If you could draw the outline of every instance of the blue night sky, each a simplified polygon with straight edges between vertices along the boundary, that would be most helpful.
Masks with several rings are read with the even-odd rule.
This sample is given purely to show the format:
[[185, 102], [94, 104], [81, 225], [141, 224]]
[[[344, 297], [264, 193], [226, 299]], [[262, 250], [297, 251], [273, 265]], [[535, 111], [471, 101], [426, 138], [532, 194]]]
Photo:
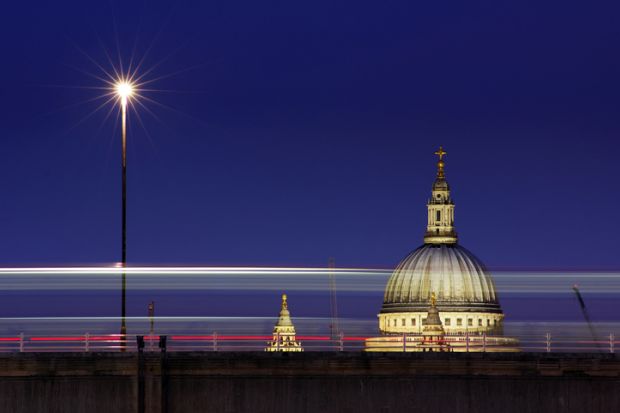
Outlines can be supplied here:
[[105, 121], [110, 105], [89, 116], [102, 100], [80, 103], [101, 95], [101, 90], [79, 87], [102, 87], [101, 72], [86, 55], [109, 69], [105, 50], [117, 61], [117, 39], [123, 61], [146, 54], [143, 68], [155, 67], [147, 78], [164, 77], [148, 85], [164, 92], [146, 92], [148, 109], [130, 113], [128, 157], [129, 195], [128, 259], [130, 264], [175, 264], [324, 266], [332, 255], [339, 266], [391, 267], [422, 242], [428, 197], [435, 172], [434, 152], [441, 143], [448, 152], [446, 171], [456, 203], [456, 225], [462, 243], [492, 268], [609, 269], [620, 267], [620, 236], [617, 155], [620, 145], [620, 5], [616, 2], [533, 1], [419, 2], [269, 2], [229, 1], [137, 2], [32, 1], [3, 3], [0, 43], [3, 59], [0, 68], [0, 189], [0, 265], [87, 264], [120, 262], [120, 131], [115, 122], [117, 110]]

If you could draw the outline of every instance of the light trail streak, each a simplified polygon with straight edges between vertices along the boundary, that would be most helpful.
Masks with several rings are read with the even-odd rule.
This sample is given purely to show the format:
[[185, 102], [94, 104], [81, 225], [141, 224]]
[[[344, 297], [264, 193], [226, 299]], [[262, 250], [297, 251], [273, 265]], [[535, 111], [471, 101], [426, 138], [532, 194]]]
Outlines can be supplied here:
[[[246, 291], [329, 291], [329, 275], [331, 271], [338, 278], [338, 292], [370, 292], [379, 293], [383, 291], [393, 270], [385, 269], [359, 268], [265, 267], [129, 267], [125, 268], [109, 266], [105, 267], [27, 267], [0, 268], [0, 291], [31, 290], [82, 290], [89, 291], [112, 290], [116, 288], [114, 275], [125, 273], [132, 275], [128, 286], [129, 290], [223, 290]], [[522, 294], [572, 293], [572, 285], [578, 282], [583, 293], [620, 294], [620, 271], [612, 272], [525, 272], [507, 271], [492, 273], [499, 294]]]
[[[233, 339], [240, 336], [264, 336], [271, 340], [273, 327], [277, 321], [277, 317], [155, 317], [155, 335], [180, 336], [202, 336], [212, 338], [215, 332], [219, 339]], [[0, 318], [0, 337], [17, 337], [22, 333], [39, 341], [45, 341], [40, 337], [55, 337], [78, 336], [83, 338], [88, 333], [89, 337], [110, 337], [116, 335], [118, 325], [120, 317], [14, 317], [12, 318]], [[295, 324], [301, 337], [317, 336], [329, 338], [329, 329], [330, 317], [295, 317]], [[346, 333], [351, 336], [361, 336], [371, 334], [376, 330], [376, 321], [356, 319], [343, 318], [342, 323]], [[141, 334], [145, 336], [150, 336], [149, 317], [126, 317], [129, 334]]]
[[[215, 318], [205, 317], [200, 318], [203, 324], [190, 326], [182, 322], [186, 317], [167, 317], [168, 324], [157, 319], [158, 330], [156, 334], [149, 335], [145, 317], [141, 325], [135, 324], [138, 318], [130, 318], [134, 323], [129, 325], [131, 335], [143, 335], [147, 342], [156, 342], [163, 334], [173, 341], [195, 342], [199, 345], [211, 346], [214, 341], [223, 349], [237, 341], [260, 346], [272, 339], [271, 328], [276, 319], [270, 318], [219, 317]], [[595, 345], [607, 346], [616, 337], [620, 337], [620, 322], [594, 323], [595, 328], [600, 334], [600, 340], [593, 340], [589, 335], [588, 328], [583, 323], [573, 322], [506, 322], [505, 327], [505, 335], [518, 338], [524, 351], [540, 351], [544, 349], [546, 340], [552, 340], [554, 351], [567, 351], [571, 349], [593, 351]], [[6, 328], [7, 319], [0, 319], [0, 326], [4, 327], [0, 333], [0, 342], [15, 343], [21, 341], [44, 344], [48, 343], [83, 343], [87, 341], [104, 345], [113, 344], [118, 341], [119, 334], [109, 334], [117, 326], [118, 318], [109, 318], [110, 324], [97, 327], [96, 319], [81, 318], [82, 324], [77, 325], [66, 324], [67, 319], [47, 317], [44, 324], [33, 320], [19, 326], [20, 330]], [[296, 317], [297, 338], [309, 348], [316, 344], [321, 345], [335, 340], [328, 335], [330, 318], [312, 318]], [[378, 335], [376, 322], [365, 320], [343, 319], [343, 342], [362, 343], [366, 338]], [[50, 320], [55, 320], [53, 327], [46, 330], [41, 326], [50, 326]], [[112, 330], [105, 331], [108, 325]]]

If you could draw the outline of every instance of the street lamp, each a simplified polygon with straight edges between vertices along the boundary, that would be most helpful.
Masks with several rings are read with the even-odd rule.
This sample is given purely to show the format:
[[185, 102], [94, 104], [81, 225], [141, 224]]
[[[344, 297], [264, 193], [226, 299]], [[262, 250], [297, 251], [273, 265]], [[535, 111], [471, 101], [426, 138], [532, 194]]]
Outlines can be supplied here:
[[115, 85], [115, 92], [119, 100], [121, 108], [122, 138], [122, 259], [121, 263], [123, 268], [122, 277], [121, 317], [120, 344], [121, 351], [125, 351], [126, 343], [126, 273], [124, 269], [127, 261], [126, 252], [126, 194], [127, 190], [126, 173], [126, 131], [127, 109], [128, 101], [133, 95], [134, 91], [134, 87], [130, 81], [121, 78]]

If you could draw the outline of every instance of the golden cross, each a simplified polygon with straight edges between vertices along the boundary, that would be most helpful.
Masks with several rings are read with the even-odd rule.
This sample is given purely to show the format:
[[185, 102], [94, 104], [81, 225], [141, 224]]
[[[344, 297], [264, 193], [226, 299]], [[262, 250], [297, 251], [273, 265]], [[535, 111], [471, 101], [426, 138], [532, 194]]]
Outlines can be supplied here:
[[442, 160], [443, 156], [447, 155], [447, 152], [444, 151], [441, 145], [439, 149], [439, 150], [435, 152], [435, 156], [436, 155], [438, 156], [440, 161]]

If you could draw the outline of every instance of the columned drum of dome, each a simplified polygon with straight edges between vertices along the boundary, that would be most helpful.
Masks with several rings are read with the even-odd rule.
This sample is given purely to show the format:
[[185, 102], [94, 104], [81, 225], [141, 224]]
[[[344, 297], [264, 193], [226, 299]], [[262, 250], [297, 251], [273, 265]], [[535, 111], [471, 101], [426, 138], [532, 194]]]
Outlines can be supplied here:
[[[395, 346], [403, 347], [403, 341], [416, 341], [422, 333], [428, 312], [428, 304], [432, 294], [436, 294], [436, 307], [446, 335], [466, 336], [468, 342], [470, 336], [478, 336], [487, 341], [487, 334], [494, 336], [493, 341], [500, 346], [510, 346], [515, 350], [516, 343], [514, 339], [502, 337], [504, 316], [498, 299], [493, 279], [481, 261], [467, 249], [459, 245], [454, 223], [455, 204], [451, 198], [450, 187], [445, 177], [445, 151], [441, 147], [435, 153], [438, 157], [436, 178], [433, 184], [431, 197], [427, 203], [427, 225], [423, 244], [405, 257], [394, 270], [386, 286], [383, 305], [379, 316], [379, 328], [384, 337], [371, 338], [365, 343], [368, 351], [399, 351], [389, 349], [394, 343], [401, 342]], [[457, 342], [454, 351], [461, 351]]]

